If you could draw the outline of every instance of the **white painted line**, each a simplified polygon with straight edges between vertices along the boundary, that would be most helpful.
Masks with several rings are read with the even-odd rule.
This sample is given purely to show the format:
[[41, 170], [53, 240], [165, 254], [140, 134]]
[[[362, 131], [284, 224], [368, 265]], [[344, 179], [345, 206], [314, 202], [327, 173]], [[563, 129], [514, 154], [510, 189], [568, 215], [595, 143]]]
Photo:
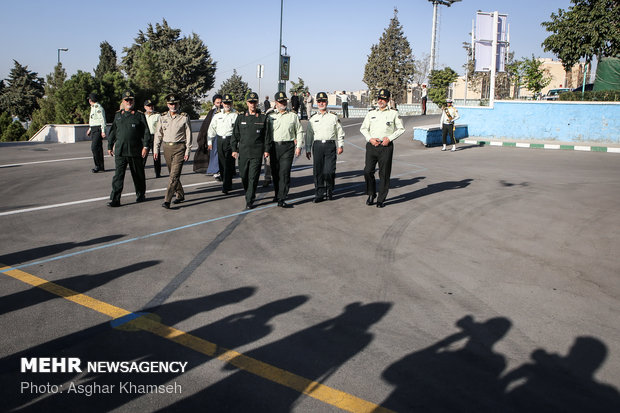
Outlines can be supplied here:
[[[100, 201], [109, 200], [109, 196], [104, 197], [100, 197], [68, 202], [58, 204], [46, 205], [38, 207], [29, 208], [7, 211], [0, 213], [0, 216], [4, 216], [41, 210], [56, 208], [73, 205], [94, 202]], [[210, 181], [206, 182], [191, 184], [183, 184], [184, 188], [197, 186], [204, 185], [208, 185], [220, 183], [216, 181]], [[146, 193], [149, 193], [165, 191], [168, 189], [166, 188], [159, 188], [157, 189], [146, 190]], [[135, 196], [135, 193], [123, 193], [121, 196], [123, 197], [130, 196]]]
[[617, 148], [607, 147], [607, 152], [609, 152], [620, 153], [620, 148]]
[[490, 144], [492, 146], [503, 146], [503, 143], [501, 142], [495, 141], [491, 141]]
[[470, 140], [467, 139], [462, 141], [465, 143], [472, 144], [478, 144], [478, 141], [474, 140]]
[[591, 151], [591, 147], [589, 146], [574, 146], [574, 150], [579, 151]]
[[560, 145], [554, 144], [544, 144], [544, 149], [560, 149]]
[[88, 157], [79, 157], [73, 158], [57, 159], [41, 161], [25, 162], [21, 163], [11, 164], [0, 165], [0, 168], [14, 167], [17, 166], [29, 165], [45, 163], [60, 162], [77, 160], [92, 159], [92, 155]]
[[523, 143], [517, 142], [516, 145], [516, 147], [525, 148], [529, 148], [530, 146], [530, 144], [528, 143]]

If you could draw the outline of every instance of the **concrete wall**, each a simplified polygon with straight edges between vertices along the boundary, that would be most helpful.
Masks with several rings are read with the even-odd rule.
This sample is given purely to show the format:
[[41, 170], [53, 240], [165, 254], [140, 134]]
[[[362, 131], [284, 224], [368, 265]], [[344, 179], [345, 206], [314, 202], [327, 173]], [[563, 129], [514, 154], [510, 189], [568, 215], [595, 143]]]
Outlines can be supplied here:
[[494, 108], [484, 107], [458, 107], [460, 118], [457, 122], [468, 125], [469, 136], [522, 139], [555, 140], [573, 142], [597, 142], [620, 143], [620, 103], [610, 102], [559, 102], [537, 101], [496, 101]]

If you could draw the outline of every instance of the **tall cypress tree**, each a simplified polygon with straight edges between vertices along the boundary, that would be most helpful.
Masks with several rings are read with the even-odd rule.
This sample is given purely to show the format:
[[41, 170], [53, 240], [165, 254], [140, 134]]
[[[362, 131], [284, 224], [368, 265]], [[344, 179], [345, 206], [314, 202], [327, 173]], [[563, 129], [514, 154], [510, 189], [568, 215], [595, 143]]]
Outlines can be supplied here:
[[117, 56], [116, 52], [113, 48], [107, 41], [103, 41], [100, 45], [100, 51], [99, 62], [97, 66], [94, 71], [96, 80], [102, 80], [106, 73], [111, 73], [120, 72], [117, 63]]
[[402, 27], [397, 16], [398, 10], [394, 8], [394, 16], [390, 21], [390, 23], [379, 40], [378, 44], [372, 45], [370, 54], [365, 68], [363, 81], [370, 88], [371, 99], [374, 99], [380, 88], [386, 88], [390, 90], [393, 98], [396, 103], [401, 103], [406, 95], [406, 90], [407, 86], [412, 80], [415, 71], [414, 60], [409, 42], [404, 35]]

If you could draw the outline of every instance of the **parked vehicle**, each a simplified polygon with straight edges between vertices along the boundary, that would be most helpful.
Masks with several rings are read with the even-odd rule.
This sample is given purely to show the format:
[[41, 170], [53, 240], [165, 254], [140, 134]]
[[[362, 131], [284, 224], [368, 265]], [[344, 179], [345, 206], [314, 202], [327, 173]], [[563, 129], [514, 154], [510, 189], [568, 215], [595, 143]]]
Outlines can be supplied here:
[[558, 88], [554, 89], [550, 89], [545, 96], [542, 97], [543, 100], [558, 100], [559, 96], [559, 94], [567, 92], [569, 92], [572, 90], [569, 88]]
[[[585, 85], [584, 91], [592, 91], [593, 89], [594, 84], [592, 83], [590, 83]], [[574, 92], [581, 92], [582, 90], [582, 86], [580, 86], [572, 90]]]

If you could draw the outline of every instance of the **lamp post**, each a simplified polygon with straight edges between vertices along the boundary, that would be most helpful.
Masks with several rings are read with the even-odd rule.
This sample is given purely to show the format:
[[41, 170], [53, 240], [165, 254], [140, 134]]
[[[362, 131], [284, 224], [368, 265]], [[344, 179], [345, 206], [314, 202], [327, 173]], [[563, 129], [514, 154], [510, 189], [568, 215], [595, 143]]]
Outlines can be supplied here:
[[59, 48], [57, 49], [58, 53], [58, 64], [60, 64], [60, 52], [63, 51], [65, 52], [69, 50], [68, 48]]
[[431, 48], [430, 61], [429, 68], [429, 72], [432, 72], [434, 69], [436, 52], [435, 54], [436, 44], [437, 20], [437, 5], [444, 5], [450, 7], [454, 3], [462, 0], [427, 0], [433, 4], [433, 21], [432, 25]]
[[281, 0], [281, 6], [280, 27], [280, 32], [279, 51], [278, 55], [279, 57], [278, 68], [279, 66], [278, 85], [278, 91], [284, 91], [285, 89], [282, 82], [282, 46], [283, 48], [282, 41], [282, 29], [283, 7], [283, 0]]

